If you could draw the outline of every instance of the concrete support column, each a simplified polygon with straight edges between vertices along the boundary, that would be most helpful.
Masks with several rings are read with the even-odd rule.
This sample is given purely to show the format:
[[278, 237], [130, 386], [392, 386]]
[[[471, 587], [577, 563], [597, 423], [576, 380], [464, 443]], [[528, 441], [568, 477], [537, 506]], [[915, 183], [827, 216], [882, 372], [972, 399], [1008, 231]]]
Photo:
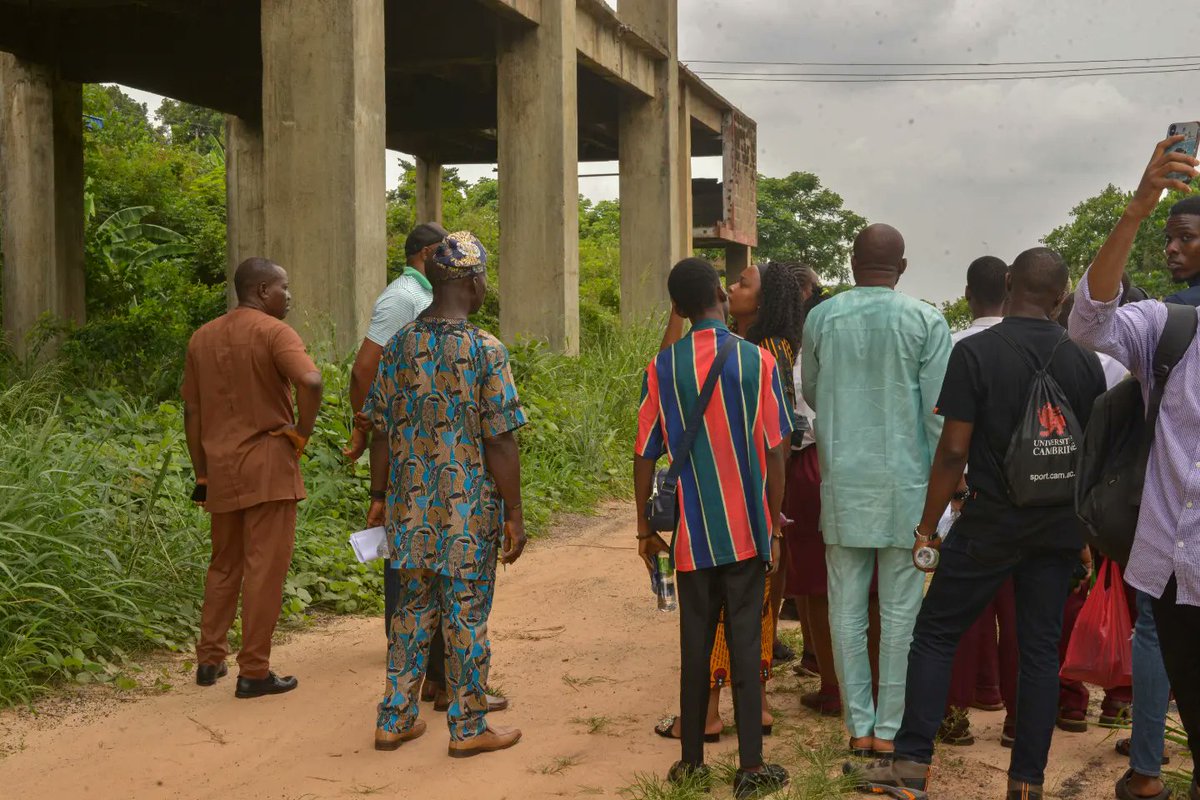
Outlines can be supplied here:
[[289, 270], [294, 301], [291, 321], [311, 345], [332, 340], [337, 357], [347, 353], [361, 340], [375, 299], [386, 283], [384, 0], [261, 0], [263, 80], [262, 106], [263, 204], [266, 254]]
[[415, 166], [416, 174], [416, 215], [418, 223], [436, 222], [443, 224], [443, 196], [442, 192], [443, 166], [417, 157]]
[[691, 114], [688, 88], [681, 83], [679, 88], [678, 117], [678, 145], [676, 156], [679, 166], [677, 178], [678, 184], [677, 204], [678, 244], [680, 249], [679, 258], [690, 257], [693, 253], [693, 222], [691, 154]]
[[51, 69], [0, 52], [0, 211], [2, 215], [4, 328], [17, 352], [25, 354], [26, 336], [46, 312], [56, 319], [82, 323], [86, 313], [83, 245], [84, 231], [83, 202], [82, 96], [80, 84], [59, 80]]
[[502, 26], [498, 43], [498, 127], [499, 209], [503, 259], [499, 270], [501, 294], [501, 333], [507, 341], [520, 337], [544, 339], [554, 350], [576, 355], [579, 347], [578, 147], [577, 58], [575, 27], [575, 4], [554, 0], [540, 0], [540, 24], [533, 28]]
[[685, 248], [680, 219], [683, 163], [680, 149], [680, 88], [677, 57], [677, 0], [645, 0], [621, 5], [621, 16], [636, 30], [666, 45], [670, 56], [656, 65], [655, 97], [627, 96], [621, 101], [619, 139], [621, 222], [621, 317], [626, 324], [645, 322], [668, 309], [667, 277], [672, 266], [683, 255]]
[[261, 123], [227, 115], [226, 122], [227, 239], [227, 297], [230, 308], [237, 304], [233, 283], [234, 271], [241, 262], [250, 257], [267, 255], [263, 191], [263, 139]]
[[731, 284], [739, 280], [744, 269], [751, 264], [752, 254], [752, 248], [746, 245], [730, 244], [725, 246], [726, 260], [726, 284]]

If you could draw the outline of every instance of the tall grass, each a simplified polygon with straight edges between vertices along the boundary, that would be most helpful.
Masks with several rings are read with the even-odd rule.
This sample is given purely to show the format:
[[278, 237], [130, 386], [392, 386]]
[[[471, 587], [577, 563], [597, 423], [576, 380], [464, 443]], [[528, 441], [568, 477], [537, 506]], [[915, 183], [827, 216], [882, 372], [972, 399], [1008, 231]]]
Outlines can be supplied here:
[[[194, 641], [209, 550], [207, 516], [189, 502], [192, 479], [178, 403], [152, 403], [113, 392], [86, 392], [63, 385], [63, 372], [52, 367], [31, 370], [6, 359], [0, 368], [0, 706], [30, 701], [55, 681], [106, 682], [127, 687], [134, 656], [151, 648], [188, 649]], [[656, 346], [658, 332], [648, 329], [622, 333], [600, 331], [589, 338], [579, 359], [567, 359], [530, 344], [513, 349], [513, 370], [531, 424], [520, 433], [526, 512], [532, 534], [544, 530], [554, 512], [590, 510], [600, 498], [626, 494], [641, 372]], [[315, 608], [341, 613], [378, 612], [383, 604], [380, 564], [358, 565], [346, 542], [347, 535], [363, 525], [367, 501], [367, 464], [346, 465], [339, 452], [349, 432], [345, 363], [323, 365], [327, 397], [303, 467], [309, 498], [300, 505], [295, 555], [285, 588], [284, 616], [296, 621]]]

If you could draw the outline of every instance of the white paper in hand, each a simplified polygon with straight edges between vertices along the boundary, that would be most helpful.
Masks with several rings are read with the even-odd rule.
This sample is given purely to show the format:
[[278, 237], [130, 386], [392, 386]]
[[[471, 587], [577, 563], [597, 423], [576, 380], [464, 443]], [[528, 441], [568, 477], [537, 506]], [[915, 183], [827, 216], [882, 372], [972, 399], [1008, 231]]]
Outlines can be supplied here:
[[387, 552], [387, 542], [385, 527], [379, 526], [356, 532], [350, 536], [350, 543], [355, 553], [357, 560], [361, 563], [367, 563], [372, 560], [386, 556]]

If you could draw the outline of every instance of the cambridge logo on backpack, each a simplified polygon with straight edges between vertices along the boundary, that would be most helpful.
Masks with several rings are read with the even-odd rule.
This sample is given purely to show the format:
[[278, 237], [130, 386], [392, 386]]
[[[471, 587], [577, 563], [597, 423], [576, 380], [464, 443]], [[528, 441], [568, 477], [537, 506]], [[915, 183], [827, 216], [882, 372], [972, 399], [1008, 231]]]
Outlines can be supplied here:
[[1082, 440], [1082, 429], [1061, 387], [1048, 371], [1058, 349], [1069, 337], [1064, 333], [1042, 367], [1038, 367], [1011, 339], [992, 327], [993, 332], [1005, 341], [1034, 372], [1027, 395], [1026, 405], [1019, 424], [1012, 434], [1003, 465], [1010, 499], [1016, 507], [1037, 507], [1071, 505], [1075, 496], [1075, 481], [1079, 444]]
[[1127, 563], [1135, 536], [1146, 469], [1158, 414], [1169, 375], [1191, 345], [1197, 329], [1197, 310], [1189, 306], [1167, 304], [1168, 316], [1152, 362], [1153, 385], [1148, 393], [1148, 404], [1143, 401], [1143, 387], [1136, 378], [1128, 378], [1096, 399], [1081, 446], [1076, 493], [1076, 513], [1085, 525], [1089, 541], [1106, 556], [1121, 564]]

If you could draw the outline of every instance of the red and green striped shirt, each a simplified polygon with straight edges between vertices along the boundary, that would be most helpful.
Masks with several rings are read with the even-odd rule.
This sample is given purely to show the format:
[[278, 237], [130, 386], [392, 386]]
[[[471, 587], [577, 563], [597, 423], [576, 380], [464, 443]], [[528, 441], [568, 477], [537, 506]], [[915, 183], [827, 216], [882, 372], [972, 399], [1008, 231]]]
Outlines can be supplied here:
[[[676, 570], [685, 571], [708, 568], [757, 557], [769, 560], [771, 527], [767, 519], [766, 466], [767, 452], [781, 444], [792, 431], [792, 409], [786, 397], [775, 359], [770, 353], [742, 339], [726, 362], [691, 454], [680, 475], [679, 490], [681, 512], [674, 552]], [[733, 333], [721, 322], [701, 321], [677, 344], [660, 352], [646, 370], [635, 455], [655, 461], [679, 445], [687, 416], [691, 413], [719, 347]]]

